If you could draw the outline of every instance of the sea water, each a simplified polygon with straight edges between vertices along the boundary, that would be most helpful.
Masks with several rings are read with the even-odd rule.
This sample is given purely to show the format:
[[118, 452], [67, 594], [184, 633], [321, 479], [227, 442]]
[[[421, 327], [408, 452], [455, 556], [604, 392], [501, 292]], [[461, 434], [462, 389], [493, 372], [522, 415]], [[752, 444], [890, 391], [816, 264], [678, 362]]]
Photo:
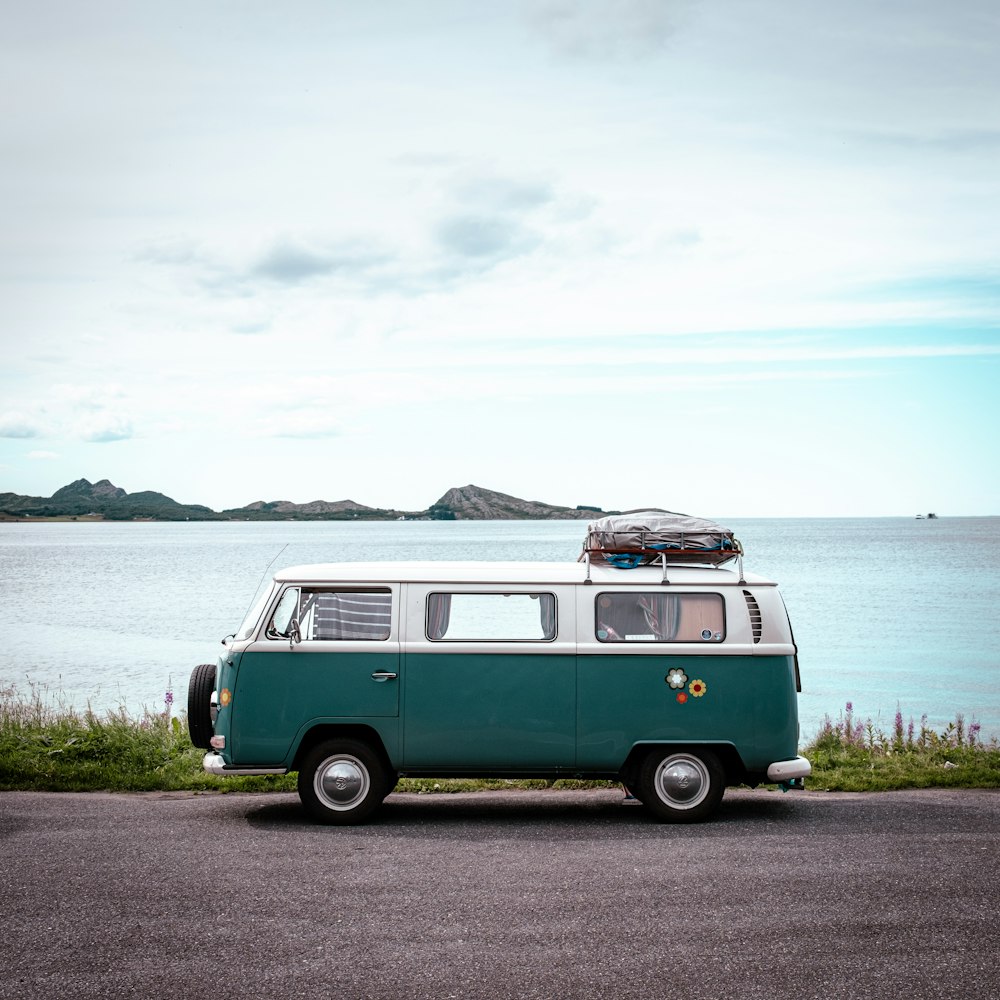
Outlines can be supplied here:
[[[222, 637], [233, 632], [266, 579], [278, 568], [310, 562], [373, 560], [575, 560], [581, 550], [587, 522], [555, 521], [442, 522], [0, 523], [0, 579], [4, 591], [0, 627], [0, 688], [15, 687], [23, 697], [35, 690], [53, 704], [84, 708], [165, 711], [169, 691], [175, 713], [185, 705], [187, 681], [194, 664], [216, 661]], [[980, 722], [983, 736], [1000, 735], [1000, 619], [998, 615], [1000, 518], [941, 518], [935, 519], [722, 519], [744, 544], [746, 569], [779, 581], [798, 645], [803, 688], [799, 706], [804, 739], [814, 735], [827, 715], [835, 719], [850, 701], [855, 714], [890, 730], [896, 713], [940, 728], [961, 712], [967, 723]]]

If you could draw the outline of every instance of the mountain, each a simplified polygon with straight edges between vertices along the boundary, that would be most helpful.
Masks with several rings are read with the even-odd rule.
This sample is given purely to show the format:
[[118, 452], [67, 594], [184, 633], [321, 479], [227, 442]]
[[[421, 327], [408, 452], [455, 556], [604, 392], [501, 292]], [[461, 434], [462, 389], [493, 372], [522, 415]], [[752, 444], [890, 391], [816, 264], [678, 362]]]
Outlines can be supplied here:
[[448, 490], [435, 504], [423, 511], [406, 511], [370, 507], [348, 499], [333, 502], [320, 500], [299, 504], [288, 501], [256, 501], [245, 506], [216, 512], [207, 506], [181, 504], [161, 493], [146, 491], [129, 494], [106, 479], [94, 483], [81, 479], [59, 489], [49, 499], [7, 493], [0, 494], [0, 517], [12, 518], [39, 517], [78, 517], [95, 514], [108, 520], [150, 519], [171, 521], [182, 520], [384, 520], [417, 519], [445, 520], [590, 519], [605, 513], [598, 508], [582, 506], [573, 508], [526, 500], [472, 485]]
[[27, 497], [10, 493], [0, 494], [0, 512], [15, 517], [77, 517], [89, 514], [97, 514], [108, 520], [133, 520], [137, 518], [160, 520], [213, 520], [222, 518], [209, 508], [201, 505], [182, 505], [160, 493], [148, 491], [130, 494], [105, 479], [92, 484], [87, 479], [80, 479], [58, 490], [49, 498]]
[[256, 501], [244, 507], [223, 510], [222, 515], [228, 519], [251, 520], [343, 520], [347, 519], [388, 520], [406, 516], [401, 512], [374, 508], [349, 500], [331, 502], [318, 500], [299, 505], [289, 501]]
[[506, 520], [591, 519], [603, 512], [596, 508], [588, 507], [571, 508], [551, 505], [538, 501], [525, 500], [472, 485], [451, 489], [428, 509], [428, 514], [432, 519], [465, 520]]

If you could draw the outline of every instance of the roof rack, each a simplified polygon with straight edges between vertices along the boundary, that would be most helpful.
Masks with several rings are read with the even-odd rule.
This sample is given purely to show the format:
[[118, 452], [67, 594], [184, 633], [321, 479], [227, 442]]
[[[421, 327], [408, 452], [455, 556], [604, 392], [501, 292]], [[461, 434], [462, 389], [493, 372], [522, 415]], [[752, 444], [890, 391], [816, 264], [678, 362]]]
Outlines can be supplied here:
[[607, 516], [589, 524], [580, 560], [587, 563], [586, 583], [590, 583], [590, 564], [595, 557], [616, 568], [629, 569], [642, 565], [660, 565], [662, 569], [662, 584], [669, 584], [668, 564], [707, 564], [715, 567], [737, 558], [741, 584], [745, 582], [742, 562], [743, 548], [731, 531], [712, 521], [660, 509], [648, 509]]
[[[611, 567], [625, 570], [642, 566], [660, 566], [662, 570], [661, 585], [671, 585], [667, 570], [670, 565], [683, 566], [695, 564], [706, 565], [717, 568], [736, 559], [740, 584], [745, 584], [742, 547], [737, 540], [736, 547], [722, 558], [720, 553], [708, 553], [704, 550], [694, 549], [673, 549], [667, 550], [659, 548], [595, 549], [585, 547], [577, 561], [586, 564], [585, 584], [593, 584], [590, 573], [593, 558], [595, 554]], [[620, 561], [613, 557], [623, 557]], [[708, 554], [714, 558], [705, 558]]]

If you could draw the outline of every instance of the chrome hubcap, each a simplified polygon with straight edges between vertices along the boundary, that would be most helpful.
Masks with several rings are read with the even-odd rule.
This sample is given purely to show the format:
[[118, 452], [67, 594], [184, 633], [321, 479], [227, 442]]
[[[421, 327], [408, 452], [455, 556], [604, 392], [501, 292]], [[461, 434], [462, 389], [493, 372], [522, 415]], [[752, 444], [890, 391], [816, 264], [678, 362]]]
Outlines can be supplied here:
[[710, 776], [704, 763], [698, 758], [686, 755], [674, 755], [662, 761], [657, 769], [655, 777], [655, 787], [660, 798], [671, 807], [678, 809], [689, 809], [695, 807], [707, 796], [710, 786]]
[[337, 755], [326, 760], [317, 768], [314, 780], [314, 788], [318, 799], [330, 809], [341, 811], [352, 808], [365, 798], [370, 786], [370, 778], [367, 769], [357, 758], [349, 755]]

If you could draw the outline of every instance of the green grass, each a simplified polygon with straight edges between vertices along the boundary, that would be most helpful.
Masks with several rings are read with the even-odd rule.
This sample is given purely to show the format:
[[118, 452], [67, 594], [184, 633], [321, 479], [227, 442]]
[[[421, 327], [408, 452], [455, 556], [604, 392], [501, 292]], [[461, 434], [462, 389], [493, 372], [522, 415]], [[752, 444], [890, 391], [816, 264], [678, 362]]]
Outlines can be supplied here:
[[905, 724], [901, 713], [897, 711], [892, 731], [887, 733], [870, 721], [855, 718], [849, 702], [836, 721], [827, 718], [818, 735], [802, 752], [813, 764], [813, 773], [806, 783], [809, 789], [848, 791], [880, 791], [910, 788], [991, 788], [1000, 787], [1000, 746], [995, 738], [983, 744], [978, 723], [967, 724], [960, 714], [942, 730], [936, 731], [927, 726], [925, 715], [917, 726], [912, 719]]
[[[22, 700], [15, 688], [0, 689], [0, 790], [88, 791], [93, 790], [131, 791], [196, 790], [227, 788], [233, 782], [231, 790], [265, 790], [280, 787], [273, 779], [253, 777], [222, 779], [203, 773], [201, 763], [204, 752], [192, 746], [183, 721], [149, 711], [138, 719], [121, 709], [99, 715], [91, 711], [78, 712], [50, 704], [34, 686], [30, 697]], [[284, 787], [294, 789], [294, 783], [283, 777]]]
[[[51, 702], [34, 686], [26, 699], [11, 687], [0, 690], [0, 790], [75, 791], [295, 791], [295, 775], [221, 778], [206, 774], [200, 765], [204, 752], [190, 743], [185, 722], [164, 712], [131, 716], [122, 709], [102, 714], [75, 711]], [[977, 724], [966, 725], [961, 716], [939, 732], [928, 728], [925, 721], [905, 726], [898, 712], [892, 733], [885, 733], [869, 721], [855, 720], [850, 704], [835, 722], [828, 718], [817, 737], [802, 751], [813, 763], [813, 775], [805, 782], [809, 789], [861, 791], [938, 787], [1000, 787], [1000, 748], [996, 740], [984, 745]], [[574, 781], [449, 779], [403, 779], [399, 791], [435, 793], [511, 788], [584, 788], [615, 783]]]

